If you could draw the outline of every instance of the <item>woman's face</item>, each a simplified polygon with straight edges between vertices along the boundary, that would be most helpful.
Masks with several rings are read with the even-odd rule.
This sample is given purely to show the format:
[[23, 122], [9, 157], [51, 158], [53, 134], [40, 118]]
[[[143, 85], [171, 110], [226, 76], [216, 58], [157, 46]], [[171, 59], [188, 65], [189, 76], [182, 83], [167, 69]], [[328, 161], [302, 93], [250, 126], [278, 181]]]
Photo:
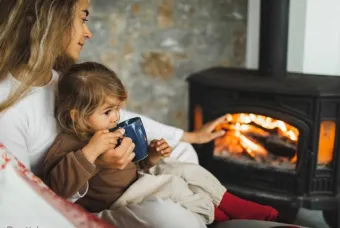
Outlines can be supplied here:
[[91, 38], [93, 36], [92, 35], [89, 29], [86, 24], [88, 13], [89, 13], [88, 8], [88, 0], [78, 0], [76, 7], [73, 23], [71, 34], [71, 37], [66, 37], [69, 39], [65, 39], [67, 43], [66, 44], [66, 48], [65, 52], [66, 56], [76, 61], [79, 59], [79, 54], [87, 39]]

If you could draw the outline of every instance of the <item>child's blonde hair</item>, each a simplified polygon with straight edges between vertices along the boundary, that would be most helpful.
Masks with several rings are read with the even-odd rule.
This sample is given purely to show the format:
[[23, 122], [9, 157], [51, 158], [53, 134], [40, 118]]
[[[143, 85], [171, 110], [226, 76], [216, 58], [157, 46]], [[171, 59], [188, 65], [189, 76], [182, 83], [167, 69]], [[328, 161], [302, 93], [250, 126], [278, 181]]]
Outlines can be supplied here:
[[[127, 97], [127, 93], [124, 86], [114, 71], [111, 70], [101, 64], [92, 62], [87, 62], [80, 64], [75, 64], [60, 76], [56, 100], [56, 107], [55, 111], [56, 117], [63, 131], [69, 133], [77, 135], [81, 139], [85, 140], [88, 139], [91, 127], [88, 122], [88, 117], [93, 114], [96, 109], [105, 102], [107, 98], [113, 97], [118, 98], [121, 102], [125, 101]], [[72, 109], [76, 110], [74, 118], [72, 120], [70, 112]]]

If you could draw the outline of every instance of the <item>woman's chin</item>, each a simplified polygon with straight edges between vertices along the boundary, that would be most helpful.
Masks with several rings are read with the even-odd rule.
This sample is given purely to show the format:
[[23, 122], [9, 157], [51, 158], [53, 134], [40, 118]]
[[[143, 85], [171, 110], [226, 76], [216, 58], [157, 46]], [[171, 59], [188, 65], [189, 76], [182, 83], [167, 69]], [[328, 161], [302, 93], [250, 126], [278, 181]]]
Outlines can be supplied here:
[[70, 66], [76, 63], [79, 58], [79, 55], [70, 55], [66, 53], [65, 54], [65, 55], [58, 57], [56, 60], [54, 68], [55, 69], [59, 71], [62, 71], [66, 69]]
[[79, 59], [79, 53], [74, 53], [71, 55], [67, 55], [67, 58], [70, 60], [68, 61], [73, 61], [71, 62], [76, 63]]

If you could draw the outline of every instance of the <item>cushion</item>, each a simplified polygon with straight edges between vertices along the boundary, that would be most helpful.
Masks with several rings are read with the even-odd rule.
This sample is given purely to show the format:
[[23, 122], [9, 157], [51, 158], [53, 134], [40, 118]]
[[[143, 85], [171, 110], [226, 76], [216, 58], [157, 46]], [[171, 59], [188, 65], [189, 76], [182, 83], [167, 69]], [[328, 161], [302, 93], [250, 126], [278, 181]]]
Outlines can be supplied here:
[[87, 212], [80, 207], [58, 196], [53, 192], [37, 177], [32, 173], [12, 155], [6, 151], [5, 147], [0, 144], [0, 218], [0, 227], [74, 227], [94, 228], [97, 227], [114, 228], [114, 226], [105, 223], [94, 215]]

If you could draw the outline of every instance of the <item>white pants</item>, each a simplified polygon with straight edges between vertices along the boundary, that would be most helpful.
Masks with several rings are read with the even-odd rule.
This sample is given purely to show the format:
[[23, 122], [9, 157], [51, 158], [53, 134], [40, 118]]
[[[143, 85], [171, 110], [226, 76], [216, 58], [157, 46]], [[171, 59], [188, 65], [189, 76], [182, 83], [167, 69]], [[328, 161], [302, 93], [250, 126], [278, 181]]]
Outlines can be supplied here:
[[[174, 227], [183, 228], [207, 228], [203, 221], [191, 212], [185, 209], [179, 205], [169, 200], [163, 200], [159, 198], [154, 198], [135, 205], [130, 204], [130, 205], [113, 210], [106, 210], [99, 213], [98, 216], [106, 221], [115, 225], [120, 228], [130, 228], [134, 227], [143, 228], [176, 228]], [[171, 157], [180, 161], [198, 164], [198, 157], [193, 147], [188, 143], [180, 142], [173, 150]]]
[[199, 165], [191, 163], [182, 162], [169, 158], [165, 158], [158, 164], [150, 169], [150, 174], [140, 172], [138, 180], [129, 187], [110, 208], [112, 210], [132, 204], [138, 204], [151, 198], [156, 197], [165, 200], [171, 200], [192, 212], [201, 220], [206, 224], [211, 224], [214, 220], [214, 207], [220, 204], [221, 199], [226, 191], [226, 188], [208, 171]]
[[166, 228], [206, 228], [205, 224], [197, 217], [191, 212], [185, 209], [179, 205], [169, 200], [162, 200], [158, 198], [153, 198], [155, 199], [150, 199], [139, 204], [130, 204], [127, 206], [119, 208], [115, 210], [106, 210], [99, 213], [98, 216], [104, 220], [115, 225], [120, 228]]

